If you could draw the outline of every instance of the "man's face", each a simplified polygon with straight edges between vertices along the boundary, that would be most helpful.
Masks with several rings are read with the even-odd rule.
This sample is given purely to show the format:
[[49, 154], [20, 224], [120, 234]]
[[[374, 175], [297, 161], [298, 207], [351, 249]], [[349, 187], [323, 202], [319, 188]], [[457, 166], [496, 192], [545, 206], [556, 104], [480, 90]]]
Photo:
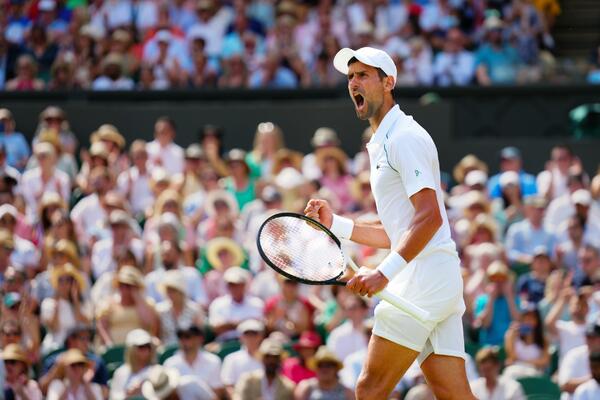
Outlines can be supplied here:
[[280, 363], [280, 358], [279, 356], [271, 355], [264, 355], [263, 358], [263, 364], [267, 375], [272, 375], [276, 374], [279, 369]]
[[561, 171], [566, 173], [568, 170], [571, 163], [571, 156], [568, 150], [564, 148], [556, 148], [552, 150], [551, 157], [552, 160], [558, 168]]
[[592, 276], [599, 268], [599, 262], [598, 258], [594, 253], [594, 252], [587, 249], [582, 249], [579, 254], [579, 261], [582, 269], [588, 276]]
[[191, 332], [182, 332], [178, 335], [180, 346], [184, 352], [197, 351], [201, 347], [203, 343], [203, 339], [201, 335], [198, 335]]
[[479, 367], [479, 371], [481, 376], [487, 379], [490, 379], [498, 376], [499, 372], [499, 365], [495, 362], [490, 360], [486, 360], [486, 361], [481, 362], [478, 367]]
[[379, 76], [377, 69], [360, 62], [355, 62], [349, 66], [348, 77], [348, 88], [350, 96], [355, 106], [355, 111], [359, 119], [363, 120], [367, 120], [376, 114], [383, 104], [385, 92], [384, 87], [384, 81]]
[[596, 352], [600, 352], [600, 336], [598, 335], [594, 335], [592, 336], [588, 335], [587, 337], [586, 335], [586, 340], [589, 350], [590, 353]]
[[168, 144], [172, 141], [174, 137], [174, 133], [170, 126], [170, 124], [165, 121], [158, 121], [155, 126], [155, 137], [157, 141], [164, 145]]
[[521, 168], [521, 160], [517, 158], [503, 158], [500, 163], [500, 167], [501, 171], [505, 172], [506, 171], [510, 171], [519, 172]]

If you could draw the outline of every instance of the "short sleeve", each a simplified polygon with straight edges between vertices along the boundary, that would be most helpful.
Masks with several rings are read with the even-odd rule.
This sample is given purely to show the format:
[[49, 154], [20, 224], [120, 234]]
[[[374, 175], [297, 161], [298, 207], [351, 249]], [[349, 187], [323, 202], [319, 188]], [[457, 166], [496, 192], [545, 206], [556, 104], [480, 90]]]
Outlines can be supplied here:
[[42, 301], [40, 312], [40, 319], [42, 324], [46, 324], [51, 321], [54, 315], [55, 309], [57, 306], [55, 299], [51, 298], [47, 298]]
[[402, 134], [394, 141], [385, 144], [385, 150], [388, 162], [393, 169], [400, 174], [406, 190], [408, 198], [425, 188], [436, 189], [434, 173], [433, 156], [435, 152], [435, 148], [432, 142], [421, 136], [416, 133], [409, 133], [407, 134]]

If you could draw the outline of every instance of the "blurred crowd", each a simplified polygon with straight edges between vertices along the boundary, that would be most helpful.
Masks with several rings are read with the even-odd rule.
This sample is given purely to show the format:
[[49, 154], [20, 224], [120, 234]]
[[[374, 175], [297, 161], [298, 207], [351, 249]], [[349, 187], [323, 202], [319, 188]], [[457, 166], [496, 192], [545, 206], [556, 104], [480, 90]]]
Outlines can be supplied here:
[[[201, 127], [195, 142], [184, 149], [177, 144], [177, 124], [167, 116], [156, 119], [152, 141], [136, 140], [129, 144], [115, 126], [106, 123], [90, 134], [90, 147], [81, 149], [64, 110], [51, 105], [42, 111], [36, 131], [23, 134], [9, 109], [0, 109], [0, 342], [0, 384], [6, 399], [141, 399], [350, 399], [366, 354], [375, 300], [356, 297], [341, 286], [305, 286], [281, 277], [263, 263], [255, 244], [258, 228], [268, 216], [280, 210], [302, 211], [309, 198], [327, 199], [337, 213], [365, 221], [378, 221], [370, 184], [366, 146], [372, 132], [362, 132], [363, 148], [350, 156], [341, 148], [341, 138], [361, 132], [337, 132], [324, 126], [312, 133], [312, 153], [305, 154], [286, 148], [284, 131], [270, 121], [257, 124], [253, 149], [224, 149], [224, 135], [234, 134], [212, 124]], [[490, 166], [473, 154], [465, 155], [450, 173], [442, 173], [446, 207], [461, 258], [467, 311], [464, 316], [468, 375], [480, 399], [524, 399], [524, 390], [518, 380], [534, 377], [559, 385], [565, 399], [593, 399], [600, 388], [600, 175], [586, 170], [568, 145], [553, 146], [544, 170], [534, 175], [523, 169], [521, 150], [505, 147]], [[422, 399], [433, 398], [415, 364], [399, 384], [393, 398]], [[360, 265], [376, 266], [387, 252], [345, 242], [346, 249]]]
[[[568, 79], [557, 72], [559, 64], [554, 56], [555, 44], [551, 31], [560, 9], [558, 0], [274, 0], [23, 0], [0, 0], [0, 90], [147, 90], [175, 88], [269, 88], [332, 87], [344, 84], [344, 78], [332, 68], [332, 60], [339, 48], [372, 46], [384, 49], [395, 59], [399, 73], [397, 84], [401, 86], [519, 84]], [[588, 82], [597, 82], [600, 65], [596, 53], [591, 58]]]

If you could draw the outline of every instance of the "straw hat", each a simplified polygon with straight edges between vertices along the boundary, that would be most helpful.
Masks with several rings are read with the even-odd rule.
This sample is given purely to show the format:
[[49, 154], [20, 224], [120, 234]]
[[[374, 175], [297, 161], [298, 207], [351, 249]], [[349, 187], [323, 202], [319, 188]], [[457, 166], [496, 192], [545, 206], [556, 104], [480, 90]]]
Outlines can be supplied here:
[[92, 144], [101, 141], [108, 141], [116, 144], [120, 149], [124, 148], [125, 144], [125, 139], [115, 126], [110, 124], [103, 124], [96, 131], [91, 134], [90, 140]]
[[68, 350], [59, 356], [60, 361], [63, 365], [68, 366], [75, 364], [83, 363], [85, 364], [89, 364], [89, 360], [85, 356], [79, 349], [72, 348]]
[[35, 156], [46, 155], [56, 156], [56, 149], [51, 143], [47, 142], [37, 142], [33, 147], [33, 152]]
[[54, 129], [44, 129], [39, 133], [38, 137], [38, 141], [52, 144], [57, 151], [60, 151], [61, 147], [61, 145], [58, 131]]
[[338, 371], [343, 368], [343, 364], [331, 350], [326, 346], [320, 346], [316, 353], [314, 357], [307, 361], [307, 365], [311, 370], [316, 370], [319, 364], [327, 362], [335, 364]]
[[91, 144], [89, 152], [91, 157], [99, 157], [105, 160], [107, 160], [109, 156], [109, 152], [106, 146], [106, 144], [100, 141], [95, 142]]
[[283, 148], [278, 150], [275, 154], [273, 162], [272, 171], [272, 175], [277, 175], [283, 168], [285, 163], [289, 163], [294, 169], [300, 170], [302, 165], [303, 155], [299, 152], [291, 150], [286, 148]]
[[261, 358], [267, 355], [276, 356], [284, 356], [284, 350], [282, 345], [279, 341], [269, 338], [265, 338], [262, 342], [258, 350], [259, 358]]
[[471, 207], [475, 205], [480, 205], [484, 209], [486, 213], [489, 212], [490, 202], [484, 193], [480, 191], [475, 190], [471, 190], [463, 195], [461, 200], [464, 204], [465, 208]]
[[223, 237], [217, 237], [206, 243], [206, 257], [209, 263], [217, 270], [222, 270], [223, 266], [218, 256], [221, 251], [225, 250], [232, 254], [234, 258], [233, 263], [235, 265], [241, 265], [245, 259], [245, 256], [241, 247], [236, 242], [229, 238]]
[[232, 194], [227, 191], [223, 190], [215, 190], [208, 193], [206, 200], [206, 211], [208, 215], [212, 217], [216, 215], [216, 211], [215, 202], [221, 201], [225, 203], [234, 215], [237, 215], [239, 211], [239, 207], [237, 202], [235, 198]]
[[187, 296], [187, 288], [185, 279], [181, 271], [177, 270], [168, 270], [164, 275], [161, 283], [159, 283], [159, 290], [166, 298], [167, 294], [167, 289], [170, 288], [177, 290], [185, 296]]
[[325, 160], [326, 158], [333, 157], [337, 161], [340, 168], [346, 174], [347, 166], [347, 162], [348, 158], [345, 152], [341, 149], [337, 147], [325, 147], [323, 148], [319, 148], [316, 152], [317, 162], [320, 168], [323, 169]]
[[175, 369], [164, 367], [160, 365], [156, 365], [150, 369], [147, 380], [142, 385], [142, 394], [146, 400], [162, 400], [168, 397], [177, 389], [180, 377], [179, 372]]
[[44, 120], [48, 118], [57, 118], [62, 120], [66, 119], [66, 115], [64, 111], [60, 107], [54, 106], [48, 106], [41, 112], [39, 117], [40, 121]]
[[52, 250], [52, 254], [62, 254], [66, 256], [71, 264], [78, 268], [80, 262], [78, 253], [76, 245], [71, 241], [67, 239], [60, 239], [55, 245]]
[[350, 187], [351, 194], [355, 201], [359, 201], [364, 199], [364, 195], [362, 190], [362, 186], [366, 184], [370, 184], [370, 171], [363, 171], [357, 175], [353, 180]]
[[335, 130], [327, 127], [320, 127], [315, 131], [312, 139], [311, 140], [311, 145], [316, 148], [326, 146], [340, 146], [340, 141]]
[[53, 206], [57, 206], [62, 209], [66, 209], [67, 205], [59, 194], [55, 192], [45, 192], [42, 197], [40, 204], [40, 211], [42, 212], [48, 207]]
[[29, 360], [28, 362], [27, 356], [24, 350], [21, 345], [17, 344], [8, 344], [0, 354], [0, 358], [3, 360], [10, 360], [19, 361], [29, 365]]
[[115, 284], [121, 283], [123, 284], [135, 286], [140, 288], [144, 288], [144, 280], [143, 276], [140, 271], [136, 268], [132, 266], [126, 265], [121, 268], [118, 272], [115, 279]]
[[488, 173], [488, 168], [486, 164], [473, 154], [468, 154], [460, 160], [458, 164], [454, 167], [453, 174], [454, 179], [458, 183], [463, 183], [467, 173], [472, 170], [479, 170]]
[[81, 292], [87, 287], [86, 282], [84, 278], [76, 267], [69, 263], [67, 263], [60, 266], [53, 267], [50, 272], [50, 282], [55, 290], [58, 286], [59, 278], [66, 275], [71, 276], [77, 283]]
[[223, 279], [226, 283], [236, 284], [240, 284], [247, 283], [251, 277], [250, 273], [246, 270], [240, 267], [235, 266], [227, 269], [224, 274]]
[[495, 280], [508, 279], [512, 273], [510, 271], [504, 262], [497, 260], [491, 263], [488, 267], [486, 273], [488, 280]]

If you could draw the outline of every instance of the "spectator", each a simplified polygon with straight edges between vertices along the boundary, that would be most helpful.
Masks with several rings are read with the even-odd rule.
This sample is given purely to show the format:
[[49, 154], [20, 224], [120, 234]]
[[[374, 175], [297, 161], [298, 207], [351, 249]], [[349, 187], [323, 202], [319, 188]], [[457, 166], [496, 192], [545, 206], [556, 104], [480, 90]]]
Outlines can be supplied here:
[[503, 172], [513, 171], [519, 174], [519, 182], [521, 194], [524, 198], [533, 195], [537, 193], [536, 181], [534, 176], [525, 172], [522, 167], [522, 163], [521, 152], [515, 147], [504, 147], [500, 153], [500, 173], [497, 174], [491, 177], [488, 182], [488, 193], [491, 198], [500, 198], [502, 194], [500, 183], [500, 178]]
[[[185, 160], [183, 173], [179, 175], [175, 184], [182, 193], [184, 200], [184, 212], [188, 215], [192, 214], [190, 211], [190, 203], [194, 205], [194, 211], [198, 211], [201, 207], [206, 195], [201, 178], [201, 173], [208, 168], [208, 161], [200, 145], [198, 144], [192, 144], [185, 149]], [[197, 214], [191, 223], [194, 229], [197, 227], [197, 223], [203, 216]]]
[[506, 362], [507, 366], [502, 375], [514, 379], [520, 377], [541, 375], [550, 362], [550, 357], [548, 349], [549, 345], [544, 335], [543, 326], [543, 322], [540, 318], [539, 312], [532, 303], [522, 306], [521, 316], [519, 322], [513, 322], [506, 334], [505, 339], [505, 345], [507, 357]]
[[280, 127], [270, 121], [258, 123], [254, 137], [253, 150], [247, 153], [246, 162], [251, 171], [251, 176], [256, 178], [265, 177], [270, 177], [276, 155], [278, 151], [284, 147], [284, 142], [283, 133]]
[[460, 29], [456, 28], [452, 28], [447, 31], [443, 51], [438, 53], [435, 58], [433, 67], [434, 75], [434, 80], [438, 86], [450, 86], [457, 85], [461, 86], [470, 84], [473, 80], [475, 59], [472, 53], [464, 49], [464, 38]]
[[213, 330], [217, 335], [217, 340], [223, 341], [237, 337], [236, 327], [246, 319], [261, 319], [264, 306], [262, 300], [256, 297], [246, 294], [247, 287], [250, 280], [250, 274], [245, 270], [239, 267], [234, 266], [227, 269], [223, 277], [227, 285], [229, 294], [217, 298], [209, 305], [209, 324]]
[[508, 43], [503, 39], [504, 29], [504, 24], [502, 20], [496, 16], [491, 16], [486, 18], [484, 25], [486, 39], [486, 43], [482, 44], [476, 54], [476, 76], [478, 84], [484, 86], [488, 86], [494, 84], [512, 84], [517, 82], [518, 73], [522, 62], [518, 53], [512, 45]]
[[161, 320], [161, 335], [162, 343], [166, 345], [177, 344], [177, 339], [176, 332], [193, 325], [198, 326], [203, 326], [205, 316], [201, 305], [189, 299], [186, 284], [185, 278], [180, 270], [167, 270], [159, 284], [159, 290], [166, 299], [162, 302], [157, 304], [156, 308]]
[[[550, 334], [558, 338], [559, 362], [563, 360], [565, 355], [572, 349], [585, 344], [585, 339], [586, 319], [589, 309], [587, 296], [581, 292], [577, 293], [573, 288], [569, 286], [571, 280], [567, 278], [560, 294], [557, 300], [548, 314], [545, 320], [545, 325]], [[571, 318], [567, 320], [559, 320], [566, 306], [568, 306], [568, 310]]]
[[586, 244], [579, 250], [578, 257], [581, 273], [574, 277], [574, 286], [578, 288], [585, 286], [592, 286], [600, 280], [600, 250], [595, 246]]
[[517, 300], [514, 291], [514, 281], [506, 265], [500, 261], [495, 261], [489, 265], [487, 272], [487, 279], [489, 283], [486, 286], [486, 293], [480, 295], [475, 299], [474, 312], [475, 316], [474, 327], [479, 329], [479, 344], [484, 345], [502, 345], [506, 331], [507, 331], [512, 321], [518, 320], [520, 316], [517, 306]]
[[340, 205], [342, 212], [346, 212], [352, 209], [353, 205], [353, 200], [349, 190], [352, 179], [347, 170], [348, 163], [348, 158], [342, 150], [336, 147], [331, 147], [322, 149], [317, 152], [317, 163], [321, 170], [320, 184], [325, 188], [331, 191], [336, 197]]
[[581, 276], [582, 274], [578, 260], [578, 256], [580, 249], [584, 246], [583, 235], [583, 225], [580, 219], [576, 216], [571, 216], [567, 222], [567, 230], [568, 240], [560, 242], [555, 249], [556, 262], [557, 266], [565, 268], [570, 272], [576, 276]]
[[364, 333], [363, 325], [369, 309], [365, 300], [356, 296], [350, 296], [345, 299], [343, 306], [347, 320], [338, 327], [332, 330], [327, 340], [327, 345], [331, 350], [340, 360], [344, 360], [349, 355], [367, 346], [367, 342]]
[[229, 397], [233, 397], [235, 385], [244, 374], [259, 371], [263, 368], [258, 353], [260, 345], [264, 338], [265, 328], [263, 323], [255, 319], [248, 319], [240, 324], [237, 329], [242, 347], [241, 349], [226, 356], [223, 361], [221, 371], [221, 378]]
[[589, 366], [591, 373], [592, 378], [578, 387], [575, 391], [573, 398], [575, 400], [591, 400], [600, 396], [600, 352], [596, 352], [594, 353], [590, 353], [589, 358]]
[[3, 108], [0, 111], [0, 143], [2, 144], [6, 158], [6, 165], [19, 171], [22, 172], [27, 164], [27, 161], [30, 156], [30, 149], [27, 141], [22, 133], [15, 130], [16, 124], [13, 116], [10, 110]]
[[505, 171], [499, 178], [501, 193], [501, 197], [496, 200], [491, 206], [495, 209], [494, 216], [501, 227], [502, 238], [513, 223], [523, 221], [525, 213], [521, 191], [519, 183], [519, 175], [513, 171]]
[[204, 334], [201, 328], [195, 325], [192, 325], [187, 328], [178, 329], [177, 333], [179, 340], [179, 345], [180, 349], [171, 357], [164, 362], [165, 367], [175, 369], [182, 375], [189, 375], [193, 376], [198, 380], [206, 384], [222, 399], [225, 395], [225, 389], [221, 379], [221, 360], [215, 355], [208, 352], [202, 348], [204, 341]]
[[39, 261], [39, 253], [33, 243], [17, 235], [17, 226], [19, 214], [16, 208], [9, 204], [4, 204], [0, 206], [0, 229], [4, 230], [11, 236], [13, 244], [13, 250], [10, 256], [10, 262], [15, 266], [19, 268], [36, 268]]
[[259, 352], [263, 366], [262, 370], [245, 374], [236, 384], [233, 398], [241, 400], [252, 400], [265, 397], [268, 393], [272, 393], [272, 398], [280, 400], [289, 400], [293, 399], [294, 384], [281, 374], [281, 360], [283, 353], [282, 345], [273, 339], [265, 339], [260, 346]]
[[354, 398], [354, 394], [340, 382], [339, 376], [339, 372], [343, 367], [343, 363], [325, 346], [321, 346], [310, 363], [313, 364], [313, 369], [317, 372], [316, 377], [302, 381], [295, 389], [295, 398], [299, 400], [308, 400], [316, 398], [347, 399], [349, 400]]
[[[109, 389], [108, 387], [109, 373], [105, 364], [101, 357], [95, 354], [90, 348], [92, 341], [93, 330], [90, 326], [82, 325], [77, 325], [69, 331], [65, 340], [64, 350], [68, 351], [75, 348], [84, 354], [93, 370], [93, 377], [91, 382], [100, 385], [105, 396], [108, 395]], [[51, 382], [55, 379], [60, 379], [60, 375], [64, 372], [64, 365], [61, 361], [61, 357], [64, 352], [47, 357], [44, 361], [39, 383], [43, 392], [46, 392]]]
[[545, 170], [538, 174], [537, 179], [537, 186], [540, 194], [549, 201], [568, 193], [568, 181], [570, 168], [578, 164], [580, 165], [580, 161], [569, 146], [565, 144], [561, 144], [553, 147], [551, 151], [551, 159], [547, 162]]
[[42, 393], [36, 381], [28, 378], [29, 361], [24, 349], [18, 344], [10, 344], [3, 347], [3, 351], [0, 353], [0, 357], [3, 361], [6, 372], [6, 380], [3, 395], [7, 398], [13, 398], [19, 400], [39, 400], [43, 399]]
[[[522, 0], [515, 0], [505, 10], [506, 29], [505, 34], [510, 37], [515, 46], [521, 60], [528, 66], [532, 66], [538, 63], [539, 49], [539, 44], [543, 29], [543, 20], [535, 7], [529, 2]], [[528, 71], [535, 73], [536, 71]]]
[[[558, 233], [564, 229], [564, 225], [569, 217], [575, 214], [575, 205], [572, 200], [572, 194], [581, 189], [585, 189], [584, 179], [584, 175], [582, 174], [569, 173], [566, 184], [568, 189], [564, 194], [553, 199], [549, 204], [546, 212], [545, 221], [545, 227], [550, 231]], [[579, 201], [588, 199], [579, 198]]]
[[[21, 52], [21, 47], [7, 40], [10, 35], [11, 23], [5, 29], [4, 34], [0, 36], [0, 89], [6, 89], [6, 83], [14, 77], [16, 72], [15, 65], [17, 59]], [[25, 29], [19, 26], [19, 35], [22, 35]], [[23, 18], [25, 26], [30, 23], [27, 19]]]
[[242, 54], [234, 53], [230, 57], [223, 59], [223, 70], [221, 75], [218, 79], [217, 84], [218, 88], [247, 88], [249, 85], [249, 77], [250, 73]]
[[7, 82], [6, 81], [5, 90], [10, 91], [20, 91], [41, 90], [45, 88], [45, 85], [43, 81], [37, 78], [37, 69], [38, 67], [33, 57], [28, 54], [23, 54], [18, 57], [15, 68], [15, 77]]
[[[102, 75], [101, 75], [93, 81], [91, 88], [94, 90], [131, 90], [134, 86], [134, 82], [123, 74], [123, 60], [122, 56], [114, 53], [110, 53], [104, 58], [101, 65], [102, 71]], [[126, 0], [118, 0], [123, 2]]]
[[98, 308], [96, 317], [97, 327], [101, 342], [108, 347], [125, 343], [128, 333], [136, 329], [143, 328], [155, 336], [159, 333], [160, 324], [159, 317], [154, 307], [144, 296], [144, 288], [143, 277], [137, 268], [130, 266], [124, 266], [118, 272], [115, 282], [119, 291], [109, 298]]
[[268, 331], [278, 331], [284, 333], [290, 338], [296, 338], [303, 332], [311, 329], [312, 323], [313, 308], [307, 299], [299, 294], [299, 285], [297, 281], [288, 279], [281, 277], [279, 280], [282, 293], [268, 300], [265, 305], [265, 318]]
[[546, 279], [547, 280], [553, 267], [548, 249], [542, 246], [539, 246], [534, 250], [533, 257], [531, 264], [531, 271], [521, 276], [517, 282], [517, 289], [521, 302], [523, 303], [527, 302], [536, 304], [544, 298]]
[[146, 149], [149, 159], [150, 165], [155, 166], [159, 166], [163, 168], [170, 174], [178, 174], [183, 172], [184, 160], [184, 151], [180, 146], [174, 143], [176, 132], [176, 126], [174, 120], [168, 117], [161, 117], [157, 119], [154, 128], [154, 140], [146, 145]]
[[596, 320], [587, 325], [586, 332], [586, 344], [570, 350], [564, 357], [562, 361], [559, 365], [558, 378], [558, 383], [563, 393], [561, 399], [573, 399], [572, 395], [578, 387], [589, 380], [591, 375], [590, 363], [585, 361], [589, 360], [590, 355], [600, 351], [600, 323]]
[[587, 82], [593, 84], [600, 84], [600, 45], [594, 49], [592, 58], [593, 62], [587, 75]]
[[131, 143], [130, 148], [130, 157], [133, 165], [118, 176], [117, 185], [119, 191], [128, 201], [131, 205], [135, 217], [139, 218], [143, 216], [148, 208], [153, 204], [154, 198], [150, 184], [151, 180], [148, 165], [148, 153], [146, 149], [147, 145], [145, 141], [138, 139]]
[[230, 174], [227, 166], [222, 157], [224, 149], [223, 146], [223, 139], [224, 133], [221, 127], [211, 125], [205, 125], [200, 132], [199, 139], [201, 145], [206, 154], [212, 168], [222, 177]]
[[6, 164], [6, 149], [4, 144], [0, 140], [0, 177], [2, 177], [2, 185], [0, 188], [3, 192], [9, 191], [12, 193], [15, 187], [19, 184], [21, 177], [21, 173], [16, 169]]
[[306, 179], [312, 180], [321, 178], [322, 172], [317, 161], [317, 154], [319, 150], [331, 147], [339, 147], [341, 143], [335, 130], [327, 127], [320, 127], [315, 131], [311, 140], [311, 144], [313, 148], [313, 152], [304, 156], [302, 164], [302, 173]]
[[54, 379], [50, 384], [46, 398], [49, 400], [57, 400], [65, 398], [82, 398], [98, 400], [103, 399], [102, 389], [97, 383], [93, 383], [89, 379], [91, 368], [89, 361], [81, 351], [77, 349], [71, 349], [61, 355], [59, 362], [64, 366], [64, 379]]
[[528, 264], [532, 263], [535, 249], [541, 246], [545, 247], [547, 251], [554, 248], [555, 240], [554, 235], [546, 230], [543, 225], [543, 221], [546, 204], [546, 202], [543, 198], [536, 196], [530, 196], [525, 199], [525, 215], [526, 219], [511, 226], [507, 232], [506, 237], [506, 245], [508, 258], [511, 263], [515, 263]]
[[156, 364], [156, 339], [143, 329], [132, 329], [127, 335], [125, 342], [125, 363], [116, 370], [112, 378], [110, 388], [110, 400], [121, 400], [141, 394], [142, 385], [148, 378], [152, 366]]
[[252, 73], [249, 78], [249, 88], [260, 88], [289, 89], [297, 87], [299, 83], [298, 79], [292, 70], [282, 65], [282, 58], [280, 54], [274, 51], [272, 51], [266, 56], [259, 69]]
[[142, 394], [145, 399], [153, 400], [162, 399], [183, 399], [206, 400], [215, 400], [216, 398], [212, 390], [203, 382], [190, 375], [182, 376], [175, 370], [156, 365], [151, 368], [147, 379], [142, 386]]
[[301, 381], [315, 377], [316, 375], [315, 369], [309, 366], [310, 361], [314, 357], [317, 350], [321, 344], [321, 339], [317, 333], [312, 331], [304, 331], [301, 335], [297, 343], [292, 346], [297, 354], [297, 357], [291, 357], [284, 360], [282, 366], [282, 374], [296, 384], [300, 383]]
[[42, 323], [47, 330], [47, 332], [42, 343], [42, 352], [46, 354], [61, 347], [65, 340], [68, 332], [78, 324], [90, 324], [91, 311], [83, 296], [87, 288], [86, 282], [80, 272], [71, 264], [68, 263], [52, 269], [50, 279], [55, 292], [55, 296], [44, 299], [41, 305], [40, 318]]
[[70, 129], [69, 123], [65, 111], [56, 106], [48, 106], [40, 113], [38, 126], [36, 130], [36, 134], [33, 142], [36, 143], [38, 135], [45, 130], [52, 130], [58, 132], [59, 136], [61, 150], [66, 153], [74, 154], [77, 148], [78, 142], [74, 134]]
[[246, 152], [240, 149], [232, 149], [227, 153], [226, 160], [231, 175], [223, 179], [223, 185], [225, 189], [235, 196], [239, 209], [242, 210], [244, 206], [256, 198], [256, 180], [251, 175], [250, 168], [246, 162]]
[[[57, 158], [56, 168], [66, 173], [70, 177], [70, 182], [74, 181], [77, 174], [77, 163], [73, 155], [69, 153], [63, 152], [60, 143], [59, 134], [57, 130], [51, 129], [40, 131], [36, 137], [37, 143], [47, 142], [53, 146], [55, 150]], [[37, 159], [31, 158], [27, 164], [26, 169], [34, 168], [38, 166]]]
[[526, 397], [520, 384], [516, 381], [510, 378], [500, 375], [501, 361], [499, 357], [497, 348], [491, 347], [486, 347], [478, 351], [476, 358], [477, 366], [480, 373], [481, 377], [471, 383], [471, 388], [475, 396], [481, 400], [525, 400]]
[[[571, 194], [571, 202], [573, 203], [575, 211], [574, 215], [581, 220], [584, 230], [584, 241], [585, 241], [596, 246], [600, 246], [600, 220], [599, 209], [593, 204], [593, 200], [590, 192], [586, 189], [580, 189]], [[566, 236], [565, 227], [564, 225], [558, 229], [557, 235], [560, 239], [564, 239]]]

